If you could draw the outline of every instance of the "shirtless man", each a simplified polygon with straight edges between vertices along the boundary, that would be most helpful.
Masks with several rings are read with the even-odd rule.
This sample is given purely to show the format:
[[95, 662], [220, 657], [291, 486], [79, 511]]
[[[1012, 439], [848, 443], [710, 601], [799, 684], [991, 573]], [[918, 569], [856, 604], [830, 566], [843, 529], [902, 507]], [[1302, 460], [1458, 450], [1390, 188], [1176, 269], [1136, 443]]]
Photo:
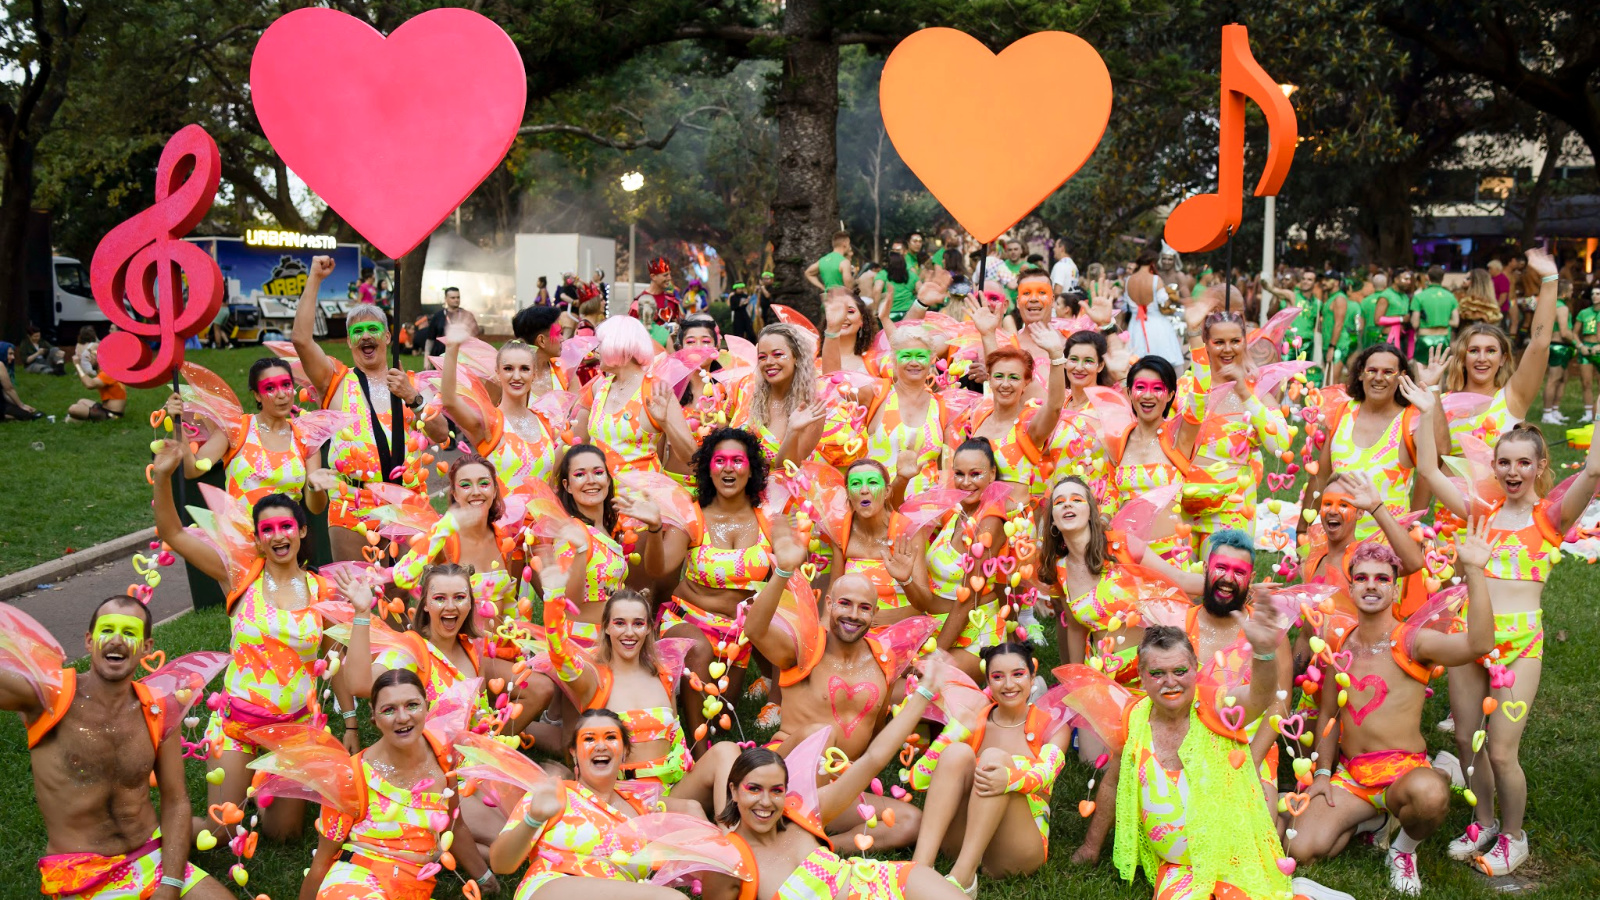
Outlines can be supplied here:
[[[1155, 274], [1167, 291], [1169, 304], [1175, 307], [1183, 305], [1184, 301], [1192, 295], [1196, 278], [1180, 270], [1178, 266], [1178, 256], [1176, 251], [1164, 246], [1158, 257], [1155, 269]], [[1164, 313], [1170, 314], [1172, 310], [1163, 310]]]
[[[1332, 480], [1320, 499], [1320, 515], [1325, 545], [1314, 538], [1303, 550], [1303, 579], [1309, 583], [1315, 581], [1348, 587], [1347, 570], [1352, 555], [1361, 542], [1355, 541], [1356, 527], [1363, 513], [1372, 515], [1378, 523], [1384, 537], [1401, 561], [1401, 578], [1405, 579], [1423, 568], [1425, 561], [1423, 549], [1410, 537], [1409, 530], [1389, 513], [1370, 477], [1364, 472], [1348, 471], [1341, 473]], [[1422, 596], [1414, 600], [1418, 604], [1426, 599], [1425, 589]], [[1402, 602], [1402, 613], [1410, 612]]]
[[[784, 755], [819, 728], [832, 728], [832, 744], [852, 760], [859, 758], [887, 719], [892, 690], [904, 665], [869, 635], [879, 603], [873, 583], [861, 575], [844, 575], [834, 580], [823, 605], [817, 646], [820, 652], [811, 660], [799, 659], [802, 648], [781, 629], [772, 627], [773, 616], [794, 572], [807, 558], [807, 546], [797, 539], [786, 522], [777, 520], [772, 531], [774, 575], [755, 598], [746, 618], [745, 631], [753, 647], [781, 673], [783, 726], [769, 745]], [[879, 812], [879, 824], [870, 831], [876, 848], [894, 849], [913, 845], [920, 827], [920, 810], [906, 802], [867, 793], [866, 802]], [[854, 834], [867, 832], [854, 808], [827, 826], [840, 847], [848, 847]], [[883, 820], [882, 812], [893, 809], [894, 825]], [[724, 783], [727, 773], [719, 773], [715, 783]]]
[[[390, 329], [383, 309], [376, 305], [363, 305], [352, 310], [347, 318], [347, 341], [355, 364], [354, 369], [329, 356], [316, 341], [314, 328], [320, 285], [335, 269], [332, 257], [316, 256], [313, 261], [296, 313], [291, 335], [294, 348], [310, 381], [321, 394], [323, 407], [353, 413], [357, 421], [348, 431], [350, 439], [336, 435], [328, 442], [328, 463], [354, 490], [341, 491], [339, 499], [330, 498], [328, 517], [330, 546], [335, 560], [359, 560], [367, 543], [364, 536], [353, 530], [360, 518], [352, 510], [379, 505], [364, 485], [387, 481], [398, 482], [395, 471], [415, 452], [408, 447], [407, 428], [422, 409], [423, 399], [410, 373], [389, 366]], [[425, 424], [427, 435], [435, 444], [449, 440], [445, 420], [439, 415]], [[374, 437], [374, 418], [383, 434]]]
[[[35, 795], [47, 832], [46, 856], [40, 860], [41, 892], [48, 897], [88, 900], [175, 900], [180, 896], [210, 900], [227, 900], [230, 895], [222, 885], [188, 863], [192, 816], [184, 778], [183, 754], [177, 729], [157, 746], [151, 731], [160, 732], [160, 713], [146, 708], [135, 681], [141, 658], [153, 650], [150, 614], [143, 604], [125, 595], [105, 599], [96, 609], [83, 643], [92, 664], [82, 675], [69, 668], [56, 703], [48, 709], [30, 682], [19, 674], [0, 670], [0, 709], [20, 712], [27, 727]], [[160, 796], [160, 818], [149, 796], [152, 778]]]
[[[1410, 631], [1394, 614], [1401, 561], [1385, 546], [1369, 544], [1354, 552], [1349, 569], [1352, 596], [1357, 612], [1357, 624], [1343, 634], [1326, 627], [1327, 654], [1348, 654], [1348, 691], [1321, 690], [1321, 720], [1339, 723], [1321, 732], [1317, 745], [1317, 765], [1305, 812], [1291, 824], [1288, 852], [1302, 864], [1338, 854], [1362, 824], [1387, 813], [1402, 825], [1387, 853], [1391, 888], [1405, 895], [1421, 893], [1415, 855], [1418, 844], [1441, 826], [1450, 808], [1449, 779], [1429, 766], [1420, 722], [1428, 681], [1435, 666], [1467, 666], [1494, 648], [1493, 611], [1483, 567], [1489, 558], [1489, 520], [1470, 521], [1458, 541], [1458, 565], [1468, 589], [1467, 630], [1450, 634], [1421, 625]], [[1339, 693], [1347, 693], [1342, 710], [1337, 702]]]

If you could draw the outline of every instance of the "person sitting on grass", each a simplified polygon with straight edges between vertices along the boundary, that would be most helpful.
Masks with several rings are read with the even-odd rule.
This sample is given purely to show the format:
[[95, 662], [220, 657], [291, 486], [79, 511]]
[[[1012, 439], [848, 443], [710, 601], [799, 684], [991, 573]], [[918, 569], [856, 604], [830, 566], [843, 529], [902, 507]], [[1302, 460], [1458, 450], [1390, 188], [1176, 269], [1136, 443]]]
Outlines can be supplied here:
[[27, 420], [40, 418], [43, 414], [22, 402], [16, 391], [15, 380], [16, 349], [11, 343], [0, 341], [0, 361], [5, 364], [0, 366], [0, 421], [11, 420]]
[[1349, 567], [1350, 593], [1358, 614], [1354, 628], [1340, 615], [1326, 621], [1327, 654], [1347, 657], [1348, 690], [1321, 689], [1321, 720], [1330, 724], [1320, 732], [1316, 758], [1321, 761], [1306, 795], [1310, 802], [1291, 825], [1289, 851], [1300, 863], [1329, 858], [1339, 853], [1365, 822], [1387, 815], [1402, 824], [1387, 852], [1390, 886], [1402, 895], [1415, 896], [1422, 891], [1415, 858], [1418, 844], [1442, 825], [1450, 806], [1450, 780], [1430, 768], [1420, 722], [1433, 667], [1470, 665], [1494, 648], [1494, 618], [1484, 567], [1490, 556], [1490, 516], [1468, 522], [1467, 533], [1458, 537], [1457, 559], [1468, 591], [1466, 630], [1452, 633], [1427, 627], [1432, 607], [1423, 608], [1403, 623], [1396, 614], [1402, 570], [1400, 558], [1386, 546], [1368, 542], [1354, 551]]
[[[0, 659], [0, 709], [21, 712], [27, 728], [34, 793], [47, 836], [47, 855], [39, 860], [41, 894], [58, 900], [137, 897], [152, 900], [228, 900], [231, 894], [216, 881], [188, 862], [191, 832], [190, 811], [179, 728], [163, 735], [161, 706], [135, 679], [142, 659], [154, 650], [149, 609], [132, 597], [118, 595], [98, 604], [83, 642], [90, 659], [88, 670], [60, 669], [59, 691], [32, 681]], [[150, 796], [153, 785], [160, 798], [160, 816]]]
[[[128, 402], [126, 388], [98, 367], [98, 342], [85, 345], [84, 335], [79, 336], [80, 349], [75, 358], [77, 373], [84, 387], [96, 391], [100, 398], [95, 401], [82, 399], [75, 402], [68, 408], [68, 416], [72, 419], [86, 421], [102, 421], [122, 418]], [[93, 330], [86, 327], [89, 339], [93, 341]]]

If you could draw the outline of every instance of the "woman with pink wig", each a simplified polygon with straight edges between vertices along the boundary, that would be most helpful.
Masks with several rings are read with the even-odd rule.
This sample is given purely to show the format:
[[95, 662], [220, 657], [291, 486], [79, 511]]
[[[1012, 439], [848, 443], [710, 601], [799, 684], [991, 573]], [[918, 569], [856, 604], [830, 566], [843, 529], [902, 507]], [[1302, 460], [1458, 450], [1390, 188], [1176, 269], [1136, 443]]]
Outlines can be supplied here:
[[575, 443], [593, 443], [605, 450], [614, 471], [648, 470], [663, 471], [659, 453], [664, 439], [670, 442], [675, 454], [688, 459], [698, 447], [673, 393], [673, 386], [655, 380], [649, 371], [655, 356], [655, 345], [643, 324], [629, 316], [616, 316], [606, 319], [597, 330], [599, 362], [603, 374], [584, 387], [574, 419]]

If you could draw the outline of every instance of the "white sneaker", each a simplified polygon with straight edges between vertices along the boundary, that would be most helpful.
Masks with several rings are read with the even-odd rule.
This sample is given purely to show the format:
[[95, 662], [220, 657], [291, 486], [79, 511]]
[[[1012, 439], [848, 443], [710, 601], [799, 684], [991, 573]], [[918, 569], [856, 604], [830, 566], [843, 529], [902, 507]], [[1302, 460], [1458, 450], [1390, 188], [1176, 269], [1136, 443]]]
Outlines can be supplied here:
[[1565, 423], [1558, 410], [1545, 410], [1541, 419], [1542, 424], [1560, 425]]
[[1514, 838], [1502, 833], [1497, 836], [1488, 852], [1478, 856], [1474, 862], [1487, 876], [1494, 877], [1507, 875], [1516, 870], [1530, 855], [1525, 829], [1520, 836]]
[[782, 720], [780, 707], [776, 704], [768, 702], [760, 711], [756, 720], [756, 726], [765, 729], [776, 729], [780, 727]]
[[1445, 750], [1441, 750], [1435, 756], [1431, 762], [1432, 767], [1448, 776], [1453, 787], [1466, 787], [1464, 772], [1457, 757]]
[[1456, 727], [1453, 718], [1453, 713], [1439, 722], [1436, 727], [1439, 731], [1451, 734], [1455, 733]]
[[1415, 853], [1405, 853], [1391, 848], [1387, 854], [1389, 873], [1389, 881], [1392, 889], [1399, 893], [1409, 896], [1418, 896], [1421, 892], [1421, 882], [1417, 871]]
[[1586, 408], [1583, 413], [1580, 419], [1580, 424], [1591, 424], [1594, 420], [1594, 412], [1592, 408]]
[[1357, 900], [1353, 895], [1320, 884], [1311, 879], [1303, 877], [1292, 878], [1291, 886], [1295, 895], [1303, 896], [1312, 900]]
[[1480, 825], [1477, 839], [1473, 840], [1469, 833], [1465, 833], [1450, 842], [1447, 849], [1447, 854], [1450, 858], [1461, 861], [1472, 860], [1491, 845], [1499, 834], [1499, 821], [1495, 820], [1490, 826], [1485, 827]]
[[746, 696], [758, 702], [764, 700], [767, 696], [770, 690], [771, 682], [764, 676], [753, 680], [746, 690]]

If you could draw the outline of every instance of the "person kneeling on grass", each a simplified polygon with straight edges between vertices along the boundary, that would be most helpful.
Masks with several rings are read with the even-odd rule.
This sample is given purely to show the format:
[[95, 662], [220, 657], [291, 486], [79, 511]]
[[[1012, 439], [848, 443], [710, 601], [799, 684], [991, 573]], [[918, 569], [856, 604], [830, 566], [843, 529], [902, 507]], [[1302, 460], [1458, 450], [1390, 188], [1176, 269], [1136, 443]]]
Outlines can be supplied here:
[[[1493, 648], [1494, 619], [1484, 568], [1489, 559], [1489, 518], [1468, 522], [1468, 533], [1458, 539], [1458, 560], [1468, 591], [1466, 631], [1446, 634], [1454, 620], [1448, 613], [1461, 592], [1442, 592], [1403, 623], [1395, 615], [1402, 563], [1392, 550], [1377, 544], [1364, 545], [1352, 555], [1349, 572], [1352, 597], [1358, 614], [1355, 625], [1336, 613], [1324, 622], [1328, 656], [1348, 654], [1348, 691], [1321, 690], [1321, 721], [1338, 723], [1320, 733], [1317, 758], [1323, 761], [1306, 793], [1311, 802], [1291, 826], [1289, 848], [1296, 861], [1306, 862], [1335, 856], [1364, 825], [1387, 814], [1403, 826], [1386, 853], [1391, 887], [1402, 894], [1417, 895], [1422, 890], [1414, 856], [1419, 843], [1440, 827], [1449, 811], [1449, 780], [1430, 768], [1420, 725], [1427, 684], [1435, 666], [1469, 665]], [[1327, 766], [1337, 756], [1337, 768]], [[1340, 708], [1340, 694], [1348, 701]]]

